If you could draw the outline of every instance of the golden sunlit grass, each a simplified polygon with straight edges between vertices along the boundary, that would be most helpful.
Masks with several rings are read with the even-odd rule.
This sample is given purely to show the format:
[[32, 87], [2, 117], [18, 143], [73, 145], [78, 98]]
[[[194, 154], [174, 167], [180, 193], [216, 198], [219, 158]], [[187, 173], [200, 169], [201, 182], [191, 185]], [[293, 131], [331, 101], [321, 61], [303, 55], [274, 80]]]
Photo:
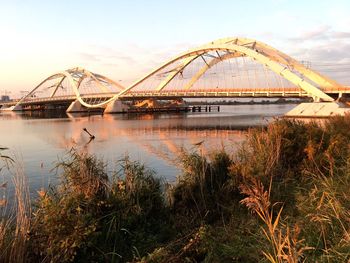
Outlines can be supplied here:
[[298, 236], [300, 232], [300, 228], [296, 225], [292, 231], [289, 226], [282, 224], [281, 215], [283, 210], [283, 206], [278, 209], [277, 213], [272, 209], [280, 205], [276, 203], [272, 205], [270, 202], [270, 191], [266, 191], [261, 182], [255, 180], [249, 184], [241, 185], [241, 192], [248, 196], [239, 202], [244, 204], [252, 211], [257, 214], [264, 223], [262, 230], [267, 240], [269, 241], [272, 252], [263, 251], [264, 256], [271, 262], [284, 262], [297, 263], [303, 254], [304, 250], [311, 249], [302, 245], [302, 240], [298, 240]]

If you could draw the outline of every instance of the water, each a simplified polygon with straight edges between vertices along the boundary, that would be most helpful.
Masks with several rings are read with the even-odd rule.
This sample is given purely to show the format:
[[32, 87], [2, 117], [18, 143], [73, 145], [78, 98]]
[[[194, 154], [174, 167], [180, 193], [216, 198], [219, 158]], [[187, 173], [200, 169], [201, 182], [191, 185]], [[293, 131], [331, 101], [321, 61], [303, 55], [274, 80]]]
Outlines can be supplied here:
[[[160, 176], [170, 181], [174, 181], [179, 170], [175, 163], [181, 148], [192, 149], [199, 148], [195, 145], [200, 143], [200, 150], [204, 152], [223, 147], [228, 151], [234, 151], [239, 143], [244, 140], [245, 129], [249, 127], [265, 125], [275, 116], [280, 116], [296, 105], [290, 104], [286, 105], [245, 105], [221, 106], [221, 112], [200, 113], [121, 115], [96, 115], [88, 116], [80, 115], [36, 113], [0, 113], [0, 147], [9, 147], [10, 151], [5, 152], [15, 157], [16, 161], [22, 164], [29, 181], [30, 188], [34, 191], [49, 184], [54, 184], [57, 180], [57, 175], [53, 169], [58, 161], [64, 157], [71, 148], [93, 153], [108, 162], [107, 170], [110, 172], [116, 168], [118, 161], [127, 155], [133, 160], [138, 160], [154, 170]], [[97, 138], [89, 143], [89, 136], [82, 129], [85, 128]], [[1, 176], [5, 177], [4, 170]]]

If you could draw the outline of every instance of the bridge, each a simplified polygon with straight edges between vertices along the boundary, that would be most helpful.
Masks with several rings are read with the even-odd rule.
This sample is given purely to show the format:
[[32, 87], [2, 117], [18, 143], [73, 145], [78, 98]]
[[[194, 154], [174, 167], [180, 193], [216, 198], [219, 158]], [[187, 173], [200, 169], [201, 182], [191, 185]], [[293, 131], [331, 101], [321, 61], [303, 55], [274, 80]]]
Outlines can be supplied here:
[[126, 111], [131, 107], [139, 105], [153, 105], [149, 101], [163, 100], [174, 101], [180, 105], [183, 98], [232, 98], [243, 97], [278, 98], [282, 97], [291, 98], [310, 97], [316, 102], [333, 102], [350, 94], [350, 89], [331, 79], [313, 70], [278, 50], [264, 43], [252, 39], [242, 38], [223, 38], [189, 50], [169, 60], [138, 80], [126, 87], [106, 77], [81, 68], [75, 68], [60, 72], [50, 76], [44, 80], [30, 92], [18, 100], [0, 104], [3, 109], [15, 110], [38, 109], [66, 108], [68, 112], [79, 111], [90, 109], [103, 109], [107, 112], [121, 112]]

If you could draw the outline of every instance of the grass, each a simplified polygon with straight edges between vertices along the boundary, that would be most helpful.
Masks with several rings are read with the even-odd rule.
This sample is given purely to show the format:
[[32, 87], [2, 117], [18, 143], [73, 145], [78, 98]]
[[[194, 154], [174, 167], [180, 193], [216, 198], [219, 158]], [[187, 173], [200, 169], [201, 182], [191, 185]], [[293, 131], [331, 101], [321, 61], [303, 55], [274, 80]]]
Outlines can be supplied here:
[[166, 240], [168, 231], [166, 223], [169, 217], [165, 205], [163, 193], [161, 187], [161, 181], [154, 176], [153, 172], [136, 162], [132, 162], [127, 158], [121, 162], [121, 172], [112, 178], [108, 178], [105, 169], [105, 164], [93, 156], [78, 153], [73, 151], [68, 159], [59, 164], [63, 171], [61, 184], [43, 193], [37, 202], [30, 235], [31, 250], [30, 255], [33, 261], [54, 262], [82, 261], [113, 262], [124, 262], [138, 257], [151, 249], [155, 248], [158, 243]]
[[62, 172], [60, 184], [38, 192], [39, 196], [30, 207], [24, 173], [21, 169], [12, 179], [16, 187], [17, 209], [11, 218], [1, 217], [0, 236], [1, 261], [6, 262], [203, 262], [350, 262], [350, 256], [350, 136], [350, 116], [331, 118], [322, 124], [285, 120], [276, 121], [267, 127], [248, 131], [246, 140], [233, 156], [220, 149], [207, 155], [195, 151], [181, 153], [179, 161], [182, 171], [176, 183], [170, 185], [158, 178], [154, 172], [143, 165], [126, 158], [119, 163], [120, 170], [112, 177], [107, 176], [105, 163], [93, 156], [72, 151], [58, 166]]
[[[0, 154], [0, 158], [4, 164], [3, 169], [9, 169], [11, 181], [14, 186], [15, 191], [14, 196], [14, 202], [12, 207], [8, 210], [6, 195], [3, 196], [4, 200], [0, 208], [1, 213], [0, 224], [0, 262], [25, 262], [25, 257], [27, 252], [28, 242], [27, 243], [28, 237], [27, 235], [30, 228], [31, 218], [31, 209], [28, 185], [22, 166], [18, 165], [13, 165], [15, 160], [7, 155]], [[4, 182], [1, 187], [5, 190], [8, 186], [8, 182]], [[1, 152], [7, 150], [6, 148], [1, 148]]]

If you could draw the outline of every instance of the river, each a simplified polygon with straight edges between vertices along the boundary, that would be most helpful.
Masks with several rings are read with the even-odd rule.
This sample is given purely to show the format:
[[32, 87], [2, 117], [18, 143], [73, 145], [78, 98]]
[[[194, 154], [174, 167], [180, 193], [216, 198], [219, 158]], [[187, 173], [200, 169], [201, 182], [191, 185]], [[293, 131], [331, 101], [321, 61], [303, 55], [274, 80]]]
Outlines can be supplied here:
[[[33, 112], [19, 113], [0, 113], [0, 147], [6, 147], [10, 149], [2, 153], [12, 156], [22, 166], [29, 181], [30, 189], [35, 190], [57, 182], [57, 176], [54, 168], [58, 161], [67, 156], [67, 152], [73, 148], [95, 154], [109, 163], [106, 168], [109, 173], [117, 169], [117, 161], [128, 155], [133, 160], [140, 161], [153, 170], [160, 176], [171, 182], [175, 180], [179, 172], [176, 161], [182, 148], [189, 150], [200, 148], [199, 150], [205, 153], [223, 147], [232, 153], [245, 138], [245, 130], [249, 127], [265, 125], [275, 117], [280, 116], [295, 106], [294, 104], [278, 105], [270, 105], [243, 105], [221, 106], [220, 112], [204, 113], [206, 112], [163, 114], [147, 114], [83, 115], [79, 114], [71, 115], [64, 113], [54, 114]], [[91, 142], [88, 134], [82, 130], [85, 128], [96, 137]], [[2, 182], [8, 180], [4, 168], [1, 172]]]

